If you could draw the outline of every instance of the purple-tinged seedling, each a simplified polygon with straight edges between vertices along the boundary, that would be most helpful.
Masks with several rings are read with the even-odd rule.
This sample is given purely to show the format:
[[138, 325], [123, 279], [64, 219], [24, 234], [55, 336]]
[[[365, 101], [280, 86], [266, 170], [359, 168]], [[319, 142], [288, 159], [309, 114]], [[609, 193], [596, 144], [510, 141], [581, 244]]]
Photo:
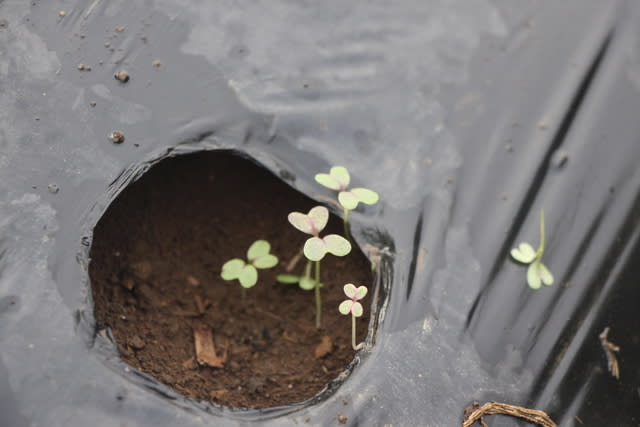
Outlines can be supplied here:
[[339, 192], [338, 199], [344, 211], [344, 223], [345, 237], [349, 238], [348, 225], [350, 211], [356, 209], [359, 203], [370, 205], [377, 203], [379, 199], [379, 195], [375, 192], [369, 189], [360, 187], [348, 189], [350, 182], [350, 175], [347, 169], [341, 166], [333, 166], [330, 170], [329, 174], [320, 173], [315, 175], [315, 181], [326, 187]]
[[245, 299], [246, 289], [250, 288], [256, 285], [258, 277], [257, 269], [266, 269], [274, 267], [278, 262], [278, 258], [274, 255], [269, 253], [271, 248], [269, 242], [262, 240], [256, 240], [250, 247], [247, 252], [247, 261], [238, 258], [230, 260], [223, 265], [221, 276], [224, 280], [237, 280], [240, 282], [243, 302]]
[[339, 306], [340, 314], [347, 315], [351, 314], [352, 320], [352, 348], [356, 351], [363, 347], [363, 343], [356, 345], [356, 318], [361, 317], [363, 313], [363, 309], [362, 305], [359, 301], [367, 295], [368, 290], [366, 286], [361, 286], [357, 287], [349, 282], [343, 288], [345, 294], [349, 299], [342, 302]]
[[[288, 215], [288, 221], [296, 228], [304, 233], [312, 235], [305, 243], [303, 250], [305, 257], [311, 262], [315, 262], [315, 271], [314, 284], [316, 307], [316, 327], [320, 329], [321, 321], [321, 314], [322, 304], [320, 292], [321, 283], [320, 280], [320, 262], [327, 253], [337, 256], [344, 256], [351, 252], [351, 245], [348, 240], [336, 234], [331, 234], [324, 237], [319, 236], [320, 232], [326, 227], [329, 217], [329, 213], [326, 207], [322, 206], [316, 206], [310, 210], [308, 214], [304, 214], [299, 212], [293, 212]], [[303, 278], [309, 278], [310, 274], [306, 274]], [[308, 285], [307, 279], [305, 279], [305, 286]], [[299, 283], [302, 284], [302, 278]]]
[[311, 261], [321, 261], [328, 252], [336, 256], [346, 256], [351, 250], [351, 245], [347, 240], [340, 236], [335, 234], [331, 234], [322, 238], [318, 235], [325, 227], [328, 221], [329, 213], [327, 209], [323, 206], [316, 206], [310, 210], [308, 214], [304, 214], [299, 212], [293, 212], [288, 215], [288, 220], [294, 227], [303, 232], [313, 236], [306, 241], [303, 250], [305, 257]]
[[520, 243], [518, 247], [511, 250], [510, 255], [517, 261], [524, 264], [530, 264], [527, 273], [527, 280], [529, 287], [535, 290], [540, 288], [542, 283], [548, 286], [553, 285], [554, 279], [552, 274], [542, 262], [542, 257], [544, 253], [545, 245], [545, 237], [544, 212], [542, 209], [540, 219], [540, 243], [536, 252], [529, 243], [524, 242]]

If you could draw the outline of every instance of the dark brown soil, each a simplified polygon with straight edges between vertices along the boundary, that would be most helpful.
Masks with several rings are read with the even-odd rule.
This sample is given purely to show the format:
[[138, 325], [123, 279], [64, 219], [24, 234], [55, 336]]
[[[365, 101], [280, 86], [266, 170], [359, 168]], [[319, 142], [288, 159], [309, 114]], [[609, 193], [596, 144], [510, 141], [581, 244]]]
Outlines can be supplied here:
[[[329, 255], [322, 261], [323, 301], [323, 329], [316, 330], [313, 292], [303, 291], [296, 285], [283, 285], [275, 281], [276, 274], [284, 273], [285, 265], [300, 251], [306, 236], [288, 224], [286, 217], [292, 211], [306, 212], [317, 203], [295, 191], [267, 171], [246, 160], [227, 152], [202, 152], [162, 161], [124, 191], [112, 204], [95, 228], [91, 254], [90, 273], [98, 328], [112, 328], [123, 361], [190, 397], [236, 407], [264, 408], [298, 402], [315, 395], [350, 363], [354, 355], [351, 345], [351, 318], [339, 314], [337, 307], [344, 298], [341, 285], [349, 282], [371, 286], [370, 264], [358, 249], [343, 259]], [[245, 256], [247, 248], [257, 239], [267, 239], [272, 245], [272, 252], [280, 258], [280, 264], [271, 270], [259, 270], [259, 284], [247, 291], [247, 303], [242, 305], [240, 283], [220, 279], [221, 267], [228, 259]], [[196, 362], [194, 332], [198, 327], [211, 330], [218, 358], [227, 357], [222, 368], [203, 366]], [[365, 316], [358, 321], [359, 342], [365, 338], [368, 321], [368, 297], [364, 300]], [[327, 231], [341, 234], [342, 221], [333, 215]], [[316, 349], [327, 351], [326, 336], [330, 337], [333, 347], [328, 355], [316, 359]], [[301, 260], [295, 272], [300, 273], [306, 261]], [[198, 305], [207, 307], [200, 316]]]

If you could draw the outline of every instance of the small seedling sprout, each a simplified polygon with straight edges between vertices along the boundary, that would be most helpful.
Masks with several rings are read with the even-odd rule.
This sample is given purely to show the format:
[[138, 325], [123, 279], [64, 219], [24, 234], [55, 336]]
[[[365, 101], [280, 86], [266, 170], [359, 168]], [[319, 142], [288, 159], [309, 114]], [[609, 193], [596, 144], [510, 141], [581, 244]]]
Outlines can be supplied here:
[[[310, 210], [308, 214], [297, 212], [293, 212], [288, 215], [288, 221], [297, 229], [307, 234], [313, 235], [304, 243], [303, 253], [308, 260], [315, 263], [315, 271], [314, 284], [316, 307], [316, 327], [319, 328], [321, 324], [321, 318], [322, 304], [320, 292], [321, 283], [320, 280], [320, 262], [324, 257], [328, 253], [338, 256], [344, 256], [351, 252], [351, 245], [347, 239], [335, 234], [330, 234], [324, 237], [319, 236], [320, 232], [325, 228], [329, 218], [329, 213], [326, 207], [322, 206], [316, 206]], [[306, 274], [299, 282], [302, 287], [302, 279], [310, 278], [310, 274]], [[310, 265], [308, 262], [307, 268], [308, 270]], [[308, 285], [307, 281], [304, 285]]]
[[[310, 274], [311, 270], [312, 262], [307, 260], [307, 264], [305, 268], [305, 273], [303, 276], [299, 276], [290, 274], [282, 274], [277, 276], [276, 279], [279, 282], [285, 284], [298, 284], [301, 289], [306, 290], [311, 290], [315, 289], [315, 280], [312, 279]], [[320, 282], [320, 287], [324, 286]]]
[[544, 253], [545, 243], [544, 211], [541, 211], [540, 220], [540, 243], [536, 252], [529, 243], [524, 242], [520, 243], [518, 247], [511, 250], [511, 256], [517, 261], [524, 264], [530, 264], [527, 273], [527, 281], [530, 288], [535, 289], [539, 289], [543, 283], [548, 286], [553, 285], [554, 279], [552, 274], [542, 262], [542, 258]]
[[236, 258], [226, 262], [223, 266], [221, 276], [225, 280], [239, 280], [241, 287], [241, 293], [243, 302], [245, 301], [246, 289], [250, 288], [256, 285], [258, 278], [258, 274], [257, 269], [266, 269], [274, 267], [278, 262], [278, 258], [272, 254], [269, 253], [271, 248], [269, 242], [262, 240], [256, 240], [250, 247], [247, 252], [247, 260]]
[[344, 211], [344, 231], [346, 239], [350, 239], [348, 229], [349, 215], [350, 211], [355, 209], [360, 202], [370, 205], [377, 203], [379, 199], [379, 195], [375, 192], [369, 189], [360, 187], [356, 188], [348, 189], [350, 182], [350, 175], [347, 169], [341, 166], [333, 166], [330, 170], [329, 174], [320, 173], [315, 175], [315, 181], [326, 187], [339, 192], [338, 199]]
[[363, 313], [363, 309], [362, 305], [359, 301], [367, 295], [368, 290], [366, 286], [361, 286], [357, 287], [349, 282], [343, 288], [345, 294], [349, 299], [343, 301], [339, 306], [340, 314], [347, 315], [351, 314], [352, 322], [352, 348], [356, 351], [360, 349], [363, 345], [363, 343], [356, 345], [356, 318], [361, 317]]

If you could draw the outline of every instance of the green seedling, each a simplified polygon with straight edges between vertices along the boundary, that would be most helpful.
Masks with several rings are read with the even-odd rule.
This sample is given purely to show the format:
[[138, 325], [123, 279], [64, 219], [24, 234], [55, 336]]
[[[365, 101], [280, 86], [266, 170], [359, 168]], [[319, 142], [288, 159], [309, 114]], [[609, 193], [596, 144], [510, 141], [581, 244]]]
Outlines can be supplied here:
[[[316, 281], [311, 278], [311, 268], [312, 264], [309, 260], [305, 268], [305, 273], [303, 276], [299, 276], [290, 274], [282, 274], [277, 276], [276, 279], [279, 282], [285, 284], [298, 284], [301, 289], [306, 290], [311, 290], [315, 289]], [[320, 283], [320, 288], [324, 284]]]
[[315, 181], [326, 187], [339, 192], [338, 199], [344, 211], [344, 223], [345, 237], [349, 238], [348, 225], [350, 211], [356, 209], [359, 203], [370, 205], [377, 203], [379, 199], [379, 195], [375, 192], [369, 189], [360, 187], [356, 188], [348, 189], [350, 182], [350, 175], [347, 169], [341, 166], [335, 166], [330, 169], [329, 174], [320, 173], [315, 175]]
[[543, 283], [548, 286], [552, 285], [554, 281], [554, 277], [548, 269], [542, 262], [542, 258], [544, 253], [545, 243], [544, 211], [541, 211], [540, 222], [540, 243], [536, 252], [529, 243], [523, 242], [519, 244], [517, 248], [512, 249], [510, 255], [517, 261], [524, 264], [529, 264], [527, 275], [527, 281], [530, 288], [535, 289], [539, 289]]
[[[321, 314], [322, 304], [320, 292], [321, 283], [320, 280], [320, 262], [327, 253], [337, 256], [344, 256], [351, 252], [351, 245], [347, 239], [335, 234], [331, 234], [324, 237], [320, 237], [320, 232], [325, 228], [328, 221], [329, 215], [327, 208], [320, 206], [316, 206], [310, 210], [308, 214], [304, 214], [299, 212], [293, 212], [288, 215], [288, 220], [294, 227], [303, 232], [312, 236], [304, 243], [303, 253], [308, 260], [315, 263], [315, 270], [314, 285], [316, 305], [316, 327], [319, 328], [321, 324]], [[303, 277], [309, 278], [311, 274], [307, 274]], [[308, 262], [307, 269], [310, 269]]]
[[362, 305], [359, 301], [367, 295], [368, 290], [366, 286], [361, 286], [357, 287], [349, 282], [343, 288], [345, 294], [349, 299], [342, 302], [339, 306], [340, 314], [347, 315], [351, 314], [352, 322], [352, 348], [356, 351], [360, 349], [363, 345], [363, 343], [356, 345], [356, 318], [361, 317], [363, 313], [363, 309]]
[[256, 285], [258, 278], [258, 274], [257, 269], [266, 269], [274, 267], [278, 262], [278, 258], [274, 255], [269, 253], [271, 248], [269, 242], [262, 240], [256, 240], [250, 247], [247, 252], [246, 261], [238, 258], [230, 260], [223, 265], [221, 276], [224, 280], [238, 280], [241, 286], [242, 300], [245, 301], [246, 290]]

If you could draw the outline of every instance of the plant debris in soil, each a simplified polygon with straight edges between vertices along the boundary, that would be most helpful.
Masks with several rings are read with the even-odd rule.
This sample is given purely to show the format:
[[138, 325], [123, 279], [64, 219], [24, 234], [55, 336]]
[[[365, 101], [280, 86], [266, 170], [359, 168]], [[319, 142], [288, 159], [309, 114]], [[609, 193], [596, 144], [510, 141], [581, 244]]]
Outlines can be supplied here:
[[[315, 329], [314, 294], [297, 286], [277, 283], [274, 276], [282, 273], [304, 244], [305, 236], [287, 223], [287, 214], [292, 211], [306, 211], [318, 204], [292, 189], [268, 171], [230, 152], [219, 151], [193, 154], [163, 160], [123, 191], [110, 206], [95, 228], [89, 268], [98, 329], [111, 328], [122, 360], [132, 366], [189, 397], [235, 407], [265, 408], [299, 402], [314, 396], [341, 373], [353, 359], [350, 321], [338, 312], [344, 283], [372, 286], [371, 264], [356, 247], [346, 258], [328, 256], [322, 261], [323, 303], [322, 329]], [[268, 240], [280, 262], [275, 268], [261, 271], [258, 284], [247, 291], [246, 304], [241, 303], [240, 284], [220, 279], [221, 266], [232, 257], [244, 257], [247, 247], [258, 238]], [[365, 315], [358, 320], [359, 342], [365, 339], [369, 317], [370, 297], [365, 300]], [[332, 215], [326, 231], [341, 234], [343, 221]], [[302, 270], [305, 263], [302, 259], [295, 270]]]

